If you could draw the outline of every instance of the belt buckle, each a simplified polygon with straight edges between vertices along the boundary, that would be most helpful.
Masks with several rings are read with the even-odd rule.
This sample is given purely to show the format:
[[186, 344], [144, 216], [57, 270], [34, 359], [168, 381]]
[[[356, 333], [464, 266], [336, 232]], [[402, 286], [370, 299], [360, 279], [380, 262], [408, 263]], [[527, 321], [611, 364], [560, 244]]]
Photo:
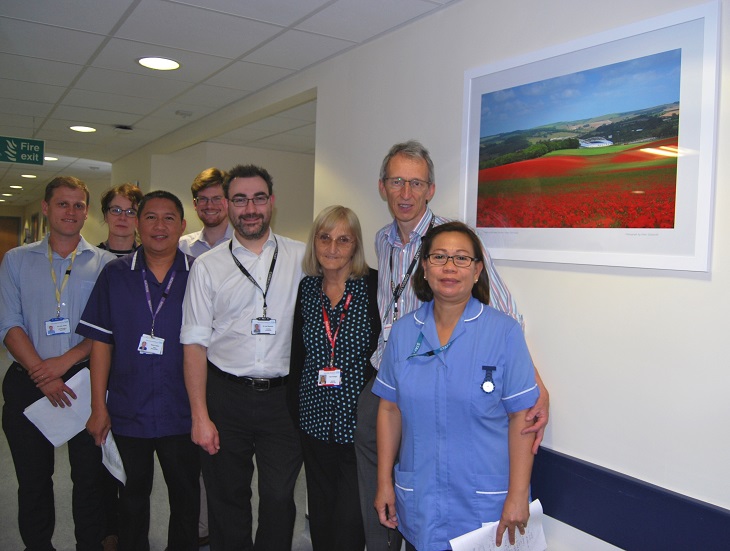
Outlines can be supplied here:
[[252, 386], [254, 390], [259, 391], [268, 391], [270, 388], [270, 379], [260, 378], [252, 378]]

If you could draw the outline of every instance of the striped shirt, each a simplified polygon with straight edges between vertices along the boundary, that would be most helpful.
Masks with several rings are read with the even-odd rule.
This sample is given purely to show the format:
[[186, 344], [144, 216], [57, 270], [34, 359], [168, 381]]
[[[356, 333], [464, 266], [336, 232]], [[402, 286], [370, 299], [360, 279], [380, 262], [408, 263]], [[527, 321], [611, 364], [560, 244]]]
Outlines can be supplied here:
[[[415, 296], [410, 280], [394, 305], [393, 291], [403, 280], [415, 256], [420, 249], [422, 237], [427, 233], [432, 221], [435, 226], [451, 221], [433, 214], [432, 210], [428, 209], [410, 235], [409, 242], [404, 244], [400, 237], [396, 220], [381, 229], [376, 233], [375, 244], [378, 261], [378, 306], [383, 324], [383, 330], [380, 335], [377, 348], [371, 359], [373, 366], [378, 370], [385, 346], [385, 337], [396, 311], [398, 318], [416, 309], [423, 303]], [[514, 318], [523, 326], [523, 320], [517, 309], [517, 305], [506, 286], [498, 274], [488, 251], [484, 248], [485, 263], [490, 285], [490, 305]], [[415, 265], [411, 271], [415, 273]]]

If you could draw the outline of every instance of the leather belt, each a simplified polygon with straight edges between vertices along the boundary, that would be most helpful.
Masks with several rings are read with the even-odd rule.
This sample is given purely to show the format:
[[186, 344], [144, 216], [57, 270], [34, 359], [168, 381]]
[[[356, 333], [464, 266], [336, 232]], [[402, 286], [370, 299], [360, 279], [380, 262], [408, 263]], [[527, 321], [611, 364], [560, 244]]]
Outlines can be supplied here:
[[248, 386], [257, 391], [267, 391], [273, 388], [285, 385], [288, 380], [289, 376], [278, 377], [274, 378], [258, 378], [243, 376], [237, 376], [223, 371], [209, 361], [207, 363], [210, 371], [222, 378], [243, 386]]

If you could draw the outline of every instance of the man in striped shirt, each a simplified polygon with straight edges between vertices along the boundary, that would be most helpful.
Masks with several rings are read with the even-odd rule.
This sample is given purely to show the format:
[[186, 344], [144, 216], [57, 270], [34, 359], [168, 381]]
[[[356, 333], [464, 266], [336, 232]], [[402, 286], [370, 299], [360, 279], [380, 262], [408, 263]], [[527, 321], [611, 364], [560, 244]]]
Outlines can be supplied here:
[[[376, 351], [371, 360], [374, 367], [378, 369], [391, 327], [395, 320], [419, 307], [421, 303], [413, 292], [410, 279], [420, 259], [421, 239], [431, 227], [445, 223], [447, 219], [435, 215], [427, 205], [435, 193], [434, 167], [429, 152], [416, 140], [394, 145], [384, 159], [380, 171], [379, 188], [381, 195], [386, 198], [394, 221], [377, 232], [375, 242], [378, 264], [378, 304], [383, 326]], [[381, 526], [373, 505], [377, 483], [376, 423], [379, 398], [371, 393], [374, 376], [360, 395], [358, 407], [358, 419], [355, 437], [361, 507], [368, 551], [397, 550], [401, 547], [400, 533]], [[514, 318], [523, 326], [522, 316], [517, 311], [516, 303], [498, 274], [490, 256], [485, 249], [485, 264], [490, 284], [490, 305]], [[538, 433], [532, 453], [536, 453], [548, 420], [549, 396], [536, 369], [535, 374], [540, 391], [538, 402], [527, 414], [528, 421], [534, 421], [534, 425], [526, 430]]]

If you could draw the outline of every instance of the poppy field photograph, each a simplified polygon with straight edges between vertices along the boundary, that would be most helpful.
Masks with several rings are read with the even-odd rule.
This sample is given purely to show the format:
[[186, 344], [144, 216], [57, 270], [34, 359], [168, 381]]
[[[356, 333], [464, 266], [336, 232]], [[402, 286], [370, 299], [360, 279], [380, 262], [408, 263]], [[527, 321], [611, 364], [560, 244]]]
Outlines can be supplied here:
[[677, 159], [679, 155], [681, 49], [674, 49], [612, 64], [483, 94], [481, 100], [479, 135], [476, 226], [482, 228], [632, 228], [671, 229], [675, 227], [677, 188]]

